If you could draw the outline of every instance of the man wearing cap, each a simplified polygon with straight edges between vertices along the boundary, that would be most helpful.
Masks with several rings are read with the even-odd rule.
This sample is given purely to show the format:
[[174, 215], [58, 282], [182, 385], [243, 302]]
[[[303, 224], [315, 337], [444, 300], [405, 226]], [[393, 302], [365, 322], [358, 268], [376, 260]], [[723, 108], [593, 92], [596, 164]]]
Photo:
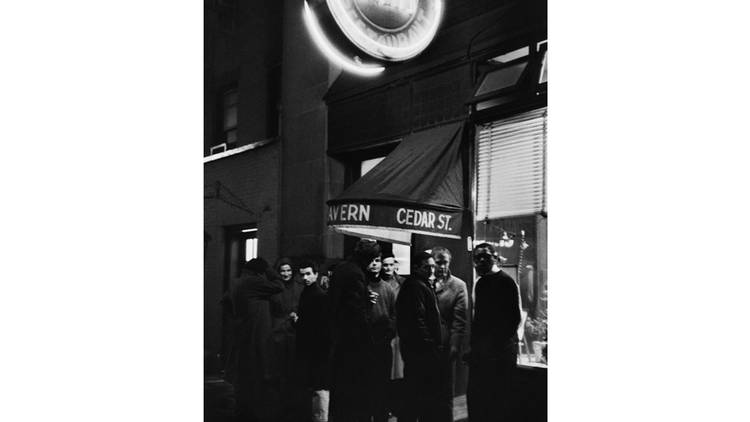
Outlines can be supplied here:
[[515, 281], [501, 270], [498, 264], [499, 257], [493, 246], [488, 243], [481, 243], [474, 248], [473, 255], [474, 265], [477, 273], [480, 277], [476, 284], [475, 292], [474, 315], [471, 327], [471, 350], [466, 358], [470, 366], [467, 396], [467, 403], [469, 418], [472, 422], [494, 422], [508, 420], [513, 420], [513, 393], [515, 386], [517, 351], [517, 330], [521, 320], [519, 290]]

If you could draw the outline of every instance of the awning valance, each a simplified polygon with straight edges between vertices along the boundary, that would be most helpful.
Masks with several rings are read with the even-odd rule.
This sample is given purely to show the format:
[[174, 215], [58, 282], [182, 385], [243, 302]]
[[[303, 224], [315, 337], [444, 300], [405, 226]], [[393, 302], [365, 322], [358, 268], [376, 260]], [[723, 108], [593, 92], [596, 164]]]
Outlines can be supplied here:
[[452, 238], [460, 238], [464, 209], [463, 161], [461, 155], [462, 123], [452, 123], [406, 136], [399, 146], [380, 163], [335, 199], [328, 201], [328, 225], [334, 230], [346, 234], [405, 244], [410, 244], [412, 233]]

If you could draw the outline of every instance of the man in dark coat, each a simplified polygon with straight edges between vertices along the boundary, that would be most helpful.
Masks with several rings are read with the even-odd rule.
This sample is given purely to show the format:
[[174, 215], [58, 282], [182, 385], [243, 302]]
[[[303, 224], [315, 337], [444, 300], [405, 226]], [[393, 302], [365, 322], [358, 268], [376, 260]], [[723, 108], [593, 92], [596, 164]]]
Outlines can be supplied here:
[[234, 388], [239, 416], [241, 420], [269, 420], [275, 411], [268, 403], [268, 394], [271, 375], [270, 371], [272, 322], [270, 308], [270, 298], [284, 289], [277, 275], [268, 268], [268, 264], [261, 257], [247, 261], [240, 278], [232, 280], [230, 291], [232, 307], [233, 342], [227, 362], [228, 379]]
[[515, 420], [513, 408], [516, 372], [517, 350], [517, 330], [521, 320], [519, 288], [511, 277], [501, 271], [498, 265], [498, 255], [493, 246], [488, 243], [483, 243], [476, 246], [473, 252], [474, 266], [480, 277], [476, 284], [475, 293], [474, 316], [471, 328], [471, 351], [467, 358], [470, 366], [467, 400], [469, 417], [472, 422], [498, 422]]
[[312, 420], [316, 422], [323, 422], [328, 420], [328, 406], [330, 385], [329, 374], [330, 367], [329, 362], [330, 342], [329, 305], [327, 293], [323, 290], [318, 281], [318, 267], [316, 263], [310, 261], [301, 263], [299, 270], [305, 285], [300, 297], [297, 314], [298, 318], [295, 324], [297, 332], [296, 339], [297, 345], [296, 350], [298, 379], [307, 392], [304, 402], [305, 409], [308, 411], [304, 420], [310, 420], [310, 410], [312, 406]]
[[432, 256], [425, 252], [421, 252], [412, 258], [412, 275], [405, 280], [401, 287], [396, 304], [398, 333], [400, 338], [401, 352], [404, 362], [404, 381], [406, 385], [406, 406], [399, 418], [399, 422], [431, 422], [439, 420], [439, 410], [435, 405], [440, 399], [439, 379], [442, 345], [441, 325], [437, 299], [432, 285], [429, 280], [434, 273], [435, 262]]
[[371, 307], [376, 298], [368, 290], [364, 271], [375, 258], [380, 256], [380, 248], [376, 241], [362, 238], [356, 245], [353, 255], [348, 261], [338, 265], [330, 280], [329, 295], [331, 305], [332, 339], [332, 362], [333, 368], [331, 390], [330, 412], [331, 420], [339, 422], [352, 422], [369, 421], [368, 412], [371, 400], [368, 394], [368, 386], [366, 382], [375, 358], [373, 354], [374, 342], [371, 326]]

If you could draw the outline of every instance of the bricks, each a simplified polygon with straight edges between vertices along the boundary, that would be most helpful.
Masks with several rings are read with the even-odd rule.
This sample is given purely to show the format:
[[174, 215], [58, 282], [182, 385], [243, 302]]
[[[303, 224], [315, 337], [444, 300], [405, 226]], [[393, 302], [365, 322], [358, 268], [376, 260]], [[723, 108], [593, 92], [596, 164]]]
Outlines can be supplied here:
[[[207, 354], [217, 354], [221, 347], [222, 313], [220, 302], [225, 286], [226, 241], [224, 232], [226, 226], [245, 224], [257, 224], [258, 232], [259, 255], [271, 262], [276, 259], [278, 252], [279, 225], [277, 216], [279, 199], [279, 143], [275, 142], [266, 146], [204, 164], [204, 230], [211, 238], [205, 245], [204, 272], [204, 311], [205, 315], [204, 338]], [[231, 203], [246, 207], [250, 212], [229, 204]], [[220, 185], [218, 198], [216, 194], [217, 181]]]

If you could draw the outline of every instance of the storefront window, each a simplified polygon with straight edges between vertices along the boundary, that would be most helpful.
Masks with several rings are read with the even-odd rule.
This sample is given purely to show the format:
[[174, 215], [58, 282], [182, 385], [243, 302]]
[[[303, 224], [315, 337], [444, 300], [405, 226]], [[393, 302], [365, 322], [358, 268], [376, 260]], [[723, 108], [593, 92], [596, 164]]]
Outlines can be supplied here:
[[515, 280], [519, 288], [522, 318], [518, 331], [519, 365], [547, 367], [547, 321], [546, 226], [546, 109], [540, 109], [477, 127], [477, 154], [475, 219], [475, 243], [488, 242], [493, 244], [501, 257], [500, 263], [503, 271]]

